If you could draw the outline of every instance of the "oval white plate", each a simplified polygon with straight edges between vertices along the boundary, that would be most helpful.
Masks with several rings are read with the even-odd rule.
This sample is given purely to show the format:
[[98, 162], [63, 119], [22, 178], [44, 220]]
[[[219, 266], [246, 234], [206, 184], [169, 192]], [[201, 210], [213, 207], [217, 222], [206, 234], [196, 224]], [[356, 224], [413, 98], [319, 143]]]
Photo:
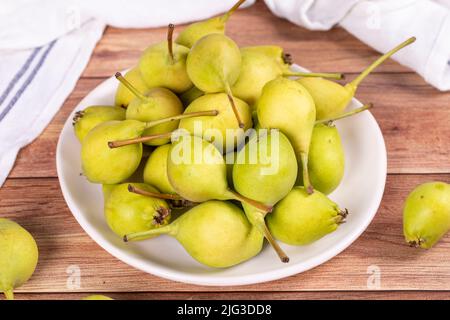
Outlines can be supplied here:
[[[103, 216], [103, 197], [100, 185], [90, 183], [81, 175], [80, 145], [73, 132], [72, 121], [74, 113], [90, 105], [112, 105], [118, 81], [113, 76], [98, 86], [82, 100], [67, 120], [61, 133], [57, 148], [57, 172], [64, 197], [75, 218], [92, 239], [111, 254], [126, 263], [141, 270], [164, 278], [187, 283], [202, 285], [217, 285], [222, 286], [251, 284], [275, 280], [302, 272], [317, 266], [332, 258], [348, 247], [367, 228], [377, 211], [384, 191], [387, 169], [387, 158], [383, 136], [375, 119], [368, 111], [336, 122], [344, 145], [346, 160], [346, 168], [343, 180], [339, 187], [330, 197], [343, 208], [348, 208], [350, 213], [345, 224], [341, 225], [335, 232], [308, 246], [298, 247], [280, 244], [290, 257], [290, 263], [282, 264], [271, 248], [266, 245], [262, 252], [256, 257], [235, 267], [224, 269], [213, 269], [203, 266], [190, 257], [183, 248], [175, 239], [165, 236], [137, 243], [125, 243], [110, 230]], [[351, 109], [362, 105], [355, 99], [349, 107]]]

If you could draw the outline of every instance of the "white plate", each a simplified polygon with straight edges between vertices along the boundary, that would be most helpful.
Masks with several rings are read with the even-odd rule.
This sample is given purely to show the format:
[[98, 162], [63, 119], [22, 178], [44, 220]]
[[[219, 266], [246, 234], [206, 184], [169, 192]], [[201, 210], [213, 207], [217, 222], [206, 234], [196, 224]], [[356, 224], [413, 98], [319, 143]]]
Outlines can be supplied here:
[[[143, 271], [168, 279], [193, 284], [226, 286], [251, 284], [274, 280], [300, 273], [317, 266], [332, 258], [348, 247], [367, 227], [377, 212], [384, 190], [387, 168], [387, 158], [383, 136], [375, 119], [368, 111], [336, 122], [344, 145], [346, 160], [346, 168], [343, 180], [339, 187], [330, 197], [342, 207], [348, 208], [350, 213], [345, 224], [341, 225], [335, 232], [308, 246], [298, 247], [280, 244], [290, 258], [290, 262], [286, 264], [281, 263], [273, 250], [267, 245], [258, 256], [237, 266], [226, 269], [214, 269], [203, 266], [190, 257], [183, 248], [175, 239], [165, 236], [137, 243], [125, 243], [110, 230], [103, 216], [103, 197], [100, 185], [91, 184], [81, 175], [80, 145], [73, 132], [72, 121], [74, 113], [90, 105], [112, 105], [117, 81], [113, 76], [97, 87], [82, 100], [67, 120], [60, 136], [57, 148], [57, 172], [64, 197], [75, 218], [92, 239], [111, 254], [126, 263]], [[355, 99], [349, 109], [362, 105]]]

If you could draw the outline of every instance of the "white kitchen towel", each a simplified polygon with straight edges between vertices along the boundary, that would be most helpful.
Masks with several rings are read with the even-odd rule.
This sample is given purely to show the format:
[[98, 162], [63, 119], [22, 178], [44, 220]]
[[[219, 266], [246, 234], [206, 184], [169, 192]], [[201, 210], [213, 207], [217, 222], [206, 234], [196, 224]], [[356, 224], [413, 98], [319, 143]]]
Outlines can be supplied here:
[[[0, 12], [0, 186], [2, 185], [13, 165], [19, 150], [38, 136], [49, 122], [73, 89], [106, 25], [128, 28], [138, 28], [164, 26], [171, 22], [177, 24], [208, 18], [225, 11], [233, 5], [236, 0], [194, 0], [94, 0], [2, 0]], [[414, 45], [394, 56], [396, 60], [421, 74], [429, 83], [442, 90], [450, 90], [450, 40], [450, 0], [264, 0], [270, 9], [277, 15], [307, 28], [317, 30], [327, 30], [338, 24], [379, 51], [385, 51], [413, 34], [419, 39]], [[247, 0], [246, 5], [251, 5], [256, 0]]]

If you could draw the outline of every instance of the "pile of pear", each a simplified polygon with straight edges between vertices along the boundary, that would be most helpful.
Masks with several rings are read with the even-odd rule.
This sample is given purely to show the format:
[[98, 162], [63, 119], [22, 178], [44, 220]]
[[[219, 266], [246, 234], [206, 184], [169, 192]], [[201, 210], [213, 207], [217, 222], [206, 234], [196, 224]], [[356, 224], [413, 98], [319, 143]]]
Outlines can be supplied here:
[[[127, 242], [149, 239], [164, 234], [176, 238], [193, 258], [204, 265], [219, 268], [230, 267], [250, 259], [260, 252], [266, 239], [283, 263], [290, 259], [278, 242], [300, 246], [309, 245], [337, 229], [346, 219], [348, 212], [328, 197], [339, 185], [344, 175], [345, 157], [340, 135], [333, 121], [370, 109], [371, 103], [345, 113], [361, 81], [376, 67], [399, 50], [414, 42], [414, 38], [409, 39], [378, 59], [349, 84], [342, 85], [332, 80], [344, 78], [338, 73], [295, 72], [291, 70], [292, 58], [277, 45], [266, 45], [241, 48], [225, 34], [226, 23], [232, 14], [244, 1], [240, 0], [224, 15], [190, 25], [173, 40], [174, 26], [169, 24], [166, 40], [149, 46], [142, 54], [137, 64], [124, 75], [116, 73], [119, 82], [115, 97], [115, 106], [91, 106], [77, 113], [74, 119], [74, 130], [81, 144], [82, 173], [91, 182], [103, 185], [105, 219], [112, 231]], [[188, 151], [192, 161], [180, 163], [173, 159], [180, 150]], [[225, 132], [232, 128], [236, 134], [230, 138]], [[266, 174], [272, 165], [278, 168], [274, 173]], [[267, 163], [263, 153], [277, 163]], [[209, 128], [218, 134], [208, 136]], [[172, 216], [178, 216], [172, 223]]]

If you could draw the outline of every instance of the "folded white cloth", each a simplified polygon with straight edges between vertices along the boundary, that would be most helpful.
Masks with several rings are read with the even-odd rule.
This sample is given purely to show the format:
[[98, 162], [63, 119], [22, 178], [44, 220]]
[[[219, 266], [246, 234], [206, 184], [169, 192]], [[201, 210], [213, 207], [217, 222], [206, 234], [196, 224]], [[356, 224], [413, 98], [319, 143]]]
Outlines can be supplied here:
[[[0, 80], [0, 187], [13, 166], [18, 150], [38, 137], [73, 89], [106, 25], [129, 28], [159, 27], [172, 22], [178, 24], [206, 18], [222, 13], [232, 6], [236, 0], [213, 1], [209, 0], [126, 0], [3, 0], [0, 9], [0, 69], [2, 73]], [[395, 55], [394, 59], [418, 72], [430, 83], [441, 90], [450, 90], [450, 43], [448, 39], [450, 32], [450, 0], [264, 0], [269, 8], [277, 15], [307, 28], [317, 30], [328, 30], [338, 23], [360, 39], [380, 51], [385, 51], [413, 35], [419, 39], [414, 45]], [[256, 0], [247, 0], [246, 5], [251, 5]]]

